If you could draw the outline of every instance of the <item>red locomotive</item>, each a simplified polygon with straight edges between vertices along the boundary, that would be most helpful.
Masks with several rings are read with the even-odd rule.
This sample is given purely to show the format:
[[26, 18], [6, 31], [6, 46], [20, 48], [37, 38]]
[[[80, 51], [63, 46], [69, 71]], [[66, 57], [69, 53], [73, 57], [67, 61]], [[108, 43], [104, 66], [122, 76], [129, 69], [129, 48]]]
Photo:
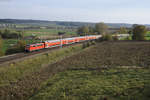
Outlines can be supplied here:
[[88, 36], [84, 36], [78, 37], [68, 38], [53, 40], [45, 41], [41, 43], [31, 44], [26, 45], [25, 49], [28, 53], [29, 52], [42, 49], [47, 48], [57, 47], [57, 46], [69, 44], [80, 42], [89, 40], [93, 40], [98, 38], [102, 36], [100, 35], [90, 35]]

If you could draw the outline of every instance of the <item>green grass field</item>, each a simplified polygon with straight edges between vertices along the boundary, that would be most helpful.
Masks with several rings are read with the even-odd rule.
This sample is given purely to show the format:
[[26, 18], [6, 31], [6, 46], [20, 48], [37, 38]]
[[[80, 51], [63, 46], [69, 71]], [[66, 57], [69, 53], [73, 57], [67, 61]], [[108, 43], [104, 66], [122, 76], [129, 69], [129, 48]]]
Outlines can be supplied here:
[[58, 35], [58, 32], [66, 32], [67, 35], [72, 35], [76, 34], [76, 31], [70, 30], [64, 30], [60, 29], [62, 30], [58, 29], [57, 30], [55, 29], [38, 29], [40, 30], [36, 29], [38, 30], [26, 30], [25, 32], [25, 36], [29, 36], [33, 35], [33, 34], [38, 36], [49, 35]]
[[150, 31], [149, 31], [146, 33], [150, 35]]
[[105, 97], [109, 100], [148, 100], [150, 99], [149, 95], [150, 91], [150, 79], [149, 81], [150, 74], [150, 70], [144, 69], [135, 69], [129, 68], [131, 69], [125, 68], [114, 68], [112, 69], [107, 69], [101, 70], [103, 69], [95, 70], [91, 70], [91, 71], [86, 69], [82, 70], [70, 70], [60, 73], [56, 75], [51, 79], [50, 78], [46, 84], [45, 82], [45, 85], [42, 90], [29, 100], [104, 100]]
[[148, 31], [146, 35], [146, 40], [150, 40], [150, 31]]
[[16, 39], [4, 39], [3, 42], [3, 51], [6, 51], [11, 45], [12, 44], [16, 44], [18, 40]]

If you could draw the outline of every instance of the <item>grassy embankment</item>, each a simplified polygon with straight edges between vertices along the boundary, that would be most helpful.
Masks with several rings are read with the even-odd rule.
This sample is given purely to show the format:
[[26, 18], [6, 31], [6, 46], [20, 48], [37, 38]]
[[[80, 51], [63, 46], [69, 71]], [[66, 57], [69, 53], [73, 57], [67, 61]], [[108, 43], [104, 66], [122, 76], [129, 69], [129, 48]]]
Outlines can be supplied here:
[[64, 72], [63, 72], [57, 74], [42, 85], [42, 89], [35, 94], [29, 99], [32, 100], [104, 100], [104, 98], [108, 100], [149, 100], [150, 98], [150, 68], [149, 70], [150, 64], [150, 43], [146, 42], [118, 42], [120, 43], [115, 42], [109, 43], [111, 42], [105, 42], [100, 44], [99, 44], [94, 47], [90, 48], [85, 51], [78, 54], [74, 56], [67, 58], [62, 61], [59, 62], [52, 66], [56, 67], [61, 65], [61, 67], [66, 67], [69, 69]]
[[78, 46], [73, 46], [57, 50], [53, 51], [52, 51], [49, 53], [44, 54], [40, 56], [35, 57], [27, 59], [24, 60], [24, 61], [13, 63], [7, 66], [0, 66], [0, 87], [6, 86], [11, 84], [9, 83], [15, 82], [19, 79], [20, 79], [28, 74], [35, 72], [40, 70], [47, 65], [48, 65], [62, 59], [64, 59], [64, 58], [82, 50], [82, 46], [80, 45], [76, 45]]
[[[75, 54], [81, 52], [83, 49], [82, 45], [75, 45], [77, 46], [70, 47], [44, 54], [40, 56], [29, 59], [27, 59], [21, 62], [15, 63], [13, 63], [8, 66], [1, 66], [0, 69], [0, 100], [25, 100], [33, 95], [42, 88], [42, 83], [57, 73], [65, 70], [67, 68], [64, 66], [62, 67], [61, 65], [57, 66], [55, 66], [57, 62], [62, 60], [63, 59]], [[51, 66], [49, 66], [47, 65], [51, 64]]]

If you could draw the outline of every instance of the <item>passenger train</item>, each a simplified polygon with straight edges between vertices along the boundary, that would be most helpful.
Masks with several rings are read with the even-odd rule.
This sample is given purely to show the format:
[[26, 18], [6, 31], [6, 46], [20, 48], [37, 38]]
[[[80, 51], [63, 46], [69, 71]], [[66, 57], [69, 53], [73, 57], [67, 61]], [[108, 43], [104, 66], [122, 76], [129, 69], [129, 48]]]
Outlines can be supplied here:
[[46, 48], [51, 48], [63, 45], [71, 44], [85, 41], [98, 39], [99, 37], [100, 39], [101, 35], [90, 35], [88, 36], [84, 36], [69, 38], [60, 39], [54, 40], [50, 40], [39, 43], [34, 44], [30, 44], [26, 45], [25, 50], [27, 52], [35, 51], [38, 50]]

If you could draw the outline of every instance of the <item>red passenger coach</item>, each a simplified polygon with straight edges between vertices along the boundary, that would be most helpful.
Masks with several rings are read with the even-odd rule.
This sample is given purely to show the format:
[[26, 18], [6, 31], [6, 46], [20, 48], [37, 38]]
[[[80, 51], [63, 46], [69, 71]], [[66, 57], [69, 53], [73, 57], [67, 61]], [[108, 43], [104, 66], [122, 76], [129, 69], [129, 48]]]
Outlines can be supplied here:
[[30, 44], [26, 45], [26, 49], [25, 47], [26, 52], [29, 52], [41, 49], [45, 48], [45, 47], [44, 43], [37, 43], [35, 44]]
[[79, 36], [78, 38], [77, 36], [75, 39], [75, 42], [79, 42], [80, 40]]
[[67, 44], [71, 44], [76, 42], [75, 39], [76, 38], [67, 38], [65, 39]]
[[62, 43], [63, 45], [68, 44], [68, 41], [66, 39], [62, 39]]
[[39, 43], [26, 45], [25, 50], [28, 52], [35, 51], [41, 49], [48, 48], [57, 47], [61, 45], [71, 44], [79, 42], [83, 42], [84, 41], [97, 39], [103, 36], [99, 35], [90, 35], [88, 36], [83, 36], [70, 38], [66, 38], [62, 39], [52, 40], [44, 41], [43, 43]]
[[45, 48], [49, 48], [58, 46], [62, 43], [61, 42], [58, 38], [58, 40], [52, 40], [43, 42], [45, 43]]

